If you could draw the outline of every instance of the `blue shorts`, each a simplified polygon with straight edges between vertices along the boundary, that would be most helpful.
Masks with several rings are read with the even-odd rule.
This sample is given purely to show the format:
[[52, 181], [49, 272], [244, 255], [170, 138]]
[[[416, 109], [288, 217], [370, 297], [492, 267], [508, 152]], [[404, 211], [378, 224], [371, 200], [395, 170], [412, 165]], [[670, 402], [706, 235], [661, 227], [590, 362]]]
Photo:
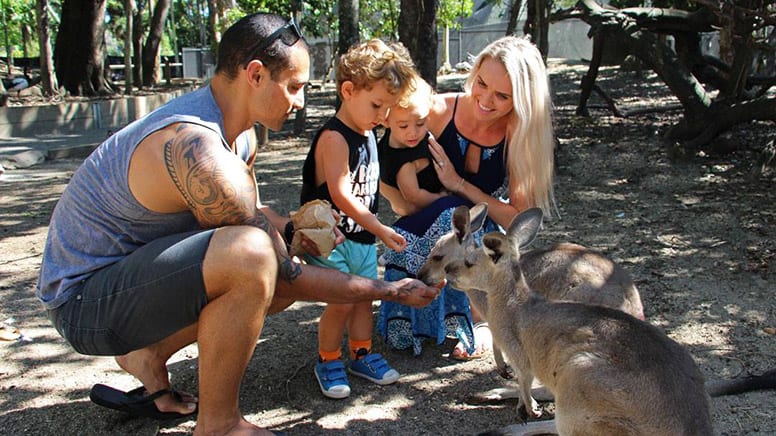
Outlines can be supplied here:
[[164, 237], [146, 244], [121, 260], [96, 272], [81, 284], [66, 303], [47, 312], [57, 331], [80, 353], [90, 355], [120, 355], [149, 346], [182, 329], [197, 322], [202, 308], [208, 303], [202, 272], [202, 266], [214, 229]]
[[305, 260], [310, 264], [338, 270], [342, 272], [373, 279], [377, 279], [377, 253], [375, 244], [367, 244], [348, 240], [336, 246], [328, 258], [305, 255]]

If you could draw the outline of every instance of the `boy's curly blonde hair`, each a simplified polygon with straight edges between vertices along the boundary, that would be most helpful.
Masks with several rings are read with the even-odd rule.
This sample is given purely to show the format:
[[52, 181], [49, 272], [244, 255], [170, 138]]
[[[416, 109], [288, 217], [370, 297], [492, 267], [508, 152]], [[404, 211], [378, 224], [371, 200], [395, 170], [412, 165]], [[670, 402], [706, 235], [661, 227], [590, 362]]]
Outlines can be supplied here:
[[417, 75], [412, 61], [406, 48], [400, 43], [386, 43], [378, 39], [373, 39], [366, 42], [354, 45], [344, 54], [339, 59], [336, 75], [337, 90], [340, 91], [343, 83], [349, 81], [353, 83], [356, 90], [365, 89], [372, 89], [375, 84], [382, 81], [391, 95], [403, 96], [414, 91], [414, 80]]

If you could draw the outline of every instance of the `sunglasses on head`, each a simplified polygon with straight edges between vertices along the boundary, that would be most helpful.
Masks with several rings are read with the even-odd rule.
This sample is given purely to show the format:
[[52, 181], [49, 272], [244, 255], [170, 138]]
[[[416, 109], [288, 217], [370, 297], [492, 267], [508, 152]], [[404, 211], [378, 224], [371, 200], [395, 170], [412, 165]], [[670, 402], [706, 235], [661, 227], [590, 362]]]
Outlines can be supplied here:
[[268, 47], [276, 40], [280, 39], [283, 44], [290, 47], [303, 38], [299, 29], [292, 17], [287, 23], [276, 30], [266, 37], [260, 40], [255, 47], [250, 50], [250, 55], [244, 63], [246, 65], [255, 58], [257, 53], [264, 50]]

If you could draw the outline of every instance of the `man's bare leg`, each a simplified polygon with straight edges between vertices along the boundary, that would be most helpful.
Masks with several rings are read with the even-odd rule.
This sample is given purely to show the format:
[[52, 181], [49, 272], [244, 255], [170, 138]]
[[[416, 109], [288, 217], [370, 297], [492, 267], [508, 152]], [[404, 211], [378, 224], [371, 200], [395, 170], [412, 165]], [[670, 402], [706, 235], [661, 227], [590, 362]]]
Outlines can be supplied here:
[[[193, 324], [150, 346], [115, 358], [118, 364], [122, 369], [136, 377], [143, 385], [149, 394], [164, 389], [170, 389], [170, 383], [166, 363], [173, 354], [196, 340], [197, 330], [197, 325]], [[170, 395], [163, 396], [155, 400], [156, 407], [163, 412], [176, 412], [187, 414], [193, 412], [196, 407], [196, 397], [184, 394], [182, 399], [191, 401], [179, 402]]]
[[199, 366], [199, 412], [195, 435], [224, 434], [268, 434], [264, 430], [245, 421], [239, 409], [239, 390], [244, 372], [252, 355], [273, 297], [277, 274], [277, 259], [268, 236], [256, 228], [237, 226], [219, 229], [214, 233], [203, 263], [203, 274], [209, 301], [201, 313], [198, 324]]

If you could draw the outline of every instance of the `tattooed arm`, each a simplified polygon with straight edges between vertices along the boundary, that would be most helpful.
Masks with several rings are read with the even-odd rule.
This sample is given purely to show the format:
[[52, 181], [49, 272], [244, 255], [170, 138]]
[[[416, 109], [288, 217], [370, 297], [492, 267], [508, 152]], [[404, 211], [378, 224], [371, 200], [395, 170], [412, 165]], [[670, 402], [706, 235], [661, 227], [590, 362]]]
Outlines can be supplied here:
[[300, 266], [292, 261], [288, 254], [285, 242], [278, 231], [257, 206], [258, 198], [257, 186], [252, 167], [235, 155], [225, 151], [220, 139], [215, 133], [196, 125], [182, 123], [177, 125], [175, 135], [164, 143], [164, 161], [167, 172], [189, 208], [203, 228], [212, 228], [231, 225], [251, 225], [264, 230], [271, 238], [279, 263], [279, 275], [282, 280], [292, 282], [300, 273]]
[[343, 303], [377, 300], [396, 301], [409, 306], [420, 307], [429, 304], [438, 294], [439, 290], [425, 285], [418, 280], [410, 279], [394, 282], [387, 282], [349, 275], [333, 269], [298, 264], [292, 261], [287, 252], [285, 242], [266, 215], [257, 208], [257, 188], [252, 168], [235, 156], [224, 152], [218, 136], [206, 129], [188, 124], [182, 124], [177, 127], [176, 134], [163, 144], [165, 168], [188, 207], [202, 226], [208, 228], [230, 225], [253, 225], [266, 231], [271, 237], [278, 257], [279, 277], [271, 311], [275, 312], [298, 300]]
[[330, 303], [349, 303], [378, 300], [392, 301], [405, 305], [419, 308], [429, 304], [438, 296], [440, 289], [428, 286], [416, 279], [406, 278], [399, 281], [389, 282], [346, 274], [335, 269], [318, 267], [313, 265], [301, 265], [302, 272], [297, 280], [293, 284], [285, 281], [278, 281], [273, 303], [269, 313], [275, 313], [283, 309], [295, 301], [318, 301]]

